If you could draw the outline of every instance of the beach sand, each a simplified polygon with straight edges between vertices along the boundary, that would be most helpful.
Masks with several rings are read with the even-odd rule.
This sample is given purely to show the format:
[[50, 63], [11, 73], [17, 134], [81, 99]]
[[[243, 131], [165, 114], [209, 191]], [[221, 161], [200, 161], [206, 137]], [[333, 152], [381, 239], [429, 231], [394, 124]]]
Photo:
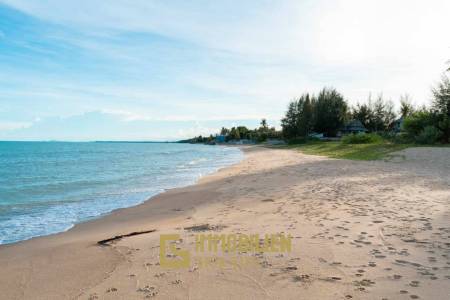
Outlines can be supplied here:
[[[203, 178], [196, 185], [167, 191], [136, 207], [118, 210], [102, 218], [77, 225], [67, 232], [0, 247], [0, 299], [301, 299], [450, 299], [450, 148], [411, 148], [395, 154], [386, 161], [352, 161], [305, 155], [293, 150], [245, 147], [246, 157], [242, 162]], [[260, 234], [284, 233], [292, 235], [292, 251], [288, 253], [241, 253], [237, 256], [251, 258], [247, 264], [227, 261], [223, 264], [216, 264], [217, 259], [205, 266], [194, 260], [188, 268], [173, 269], [163, 268], [159, 263], [160, 234], [180, 234], [182, 240], [174, 245], [190, 251], [191, 255], [210, 257], [209, 253], [195, 253], [195, 236], [199, 234]], [[99, 245], [97, 241], [141, 231], [149, 232], [119, 239]]]

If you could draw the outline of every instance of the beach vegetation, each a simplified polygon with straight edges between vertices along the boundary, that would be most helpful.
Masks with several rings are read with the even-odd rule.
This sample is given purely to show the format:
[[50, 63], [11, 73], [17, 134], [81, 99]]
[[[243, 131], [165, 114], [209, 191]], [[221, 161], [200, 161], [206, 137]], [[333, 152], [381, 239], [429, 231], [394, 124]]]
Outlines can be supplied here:
[[434, 144], [438, 142], [442, 135], [442, 134], [439, 129], [434, 126], [426, 126], [419, 134], [416, 138], [416, 141], [421, 144]]
[[[178, 141], [184, 143], [196, 143], [211, 144], [226, 142], [231, 143], [235, 142], [244, 141], [251, 143], [261, 143], [267, 141], [267, 139], [281, 139], [282, 135], [281, 131], [277, 131], [274, 126], [270, 127], [266, 119], [261, 119], [260, 126], [254, 129], [250, 129], [245, 126], [238, 126], [230, 128], [222, 127], [220, 133], [215, 135], [211, 135], [208, 137], [204, 137], [200, 136], [185, 140]], [[217, 138], [221, 136], [221, 139]]]
[[379, 135], [375, 133], [365, 134], [367, 133], [360, 133], [356, 134], [353, 134], [347, 135], [342, 138], [342, 143], [345, 144], [372, 144], [379, 143], [383, 142], [383, 138]]
[[328, 137], [335, 137], [340, 129], [345, 123], [347, 119], [347, 114], [348, 106], [342, 95], [333, 88], [325, 88], [320, 91], [315, 104], [315, 116], [314, 129], [315, 131], [323, 134]]
[[448, 143], [450, 139], [450, 79], [444, 74], [441, 80], [436, 87], [432, 89], [433, 95], [433, 104], [432, 109], [437, 116], [436, 121], [434, 125], [441, 133], [441, 138], [443, 143]]
[[302, 144], [288, 145], [283, 147], [299, 150], [303, 153], [313, 155], [327, 156], [333, 158], [359, 160], [376, 160], [384, 158], [391, 153], [397, 151], [402, 150], [411, 146], [411, 144], [397, 144], [384, 139], [382, 141], [371, 143], [344, 143], [341, 141], [309, 141]]
[[[354, 106], [350, 106], [339, 92], [333, 88], [323, 88], [318, 95], [306, 93], [290, 102], [281, 123], [283, 137], [291, 144], [306, 144], [313, 136], [331, 140], [335, 137], [343, 137], [343, 144], [358, 144], [379, 142], [380, 138], [393, 143], [420, 144], [450, 144], [450, 79], [445, 73], [441, 80], [432, 90], [433, 97], [430, 107], [415, 108], [408, 94], [400, 96], [400, 111], [396, 112], [392, 101], [384, 99], [382, 94], [378, 94], [374, 101], [370, 93], [366, 102], [359, 102]], [[371, 135], [363, 135], [367, 132]]]
[[391, 129], [393, 124], [396, 119], [396, 115], [394, 109], [394, 105], [392, 101], [384, 99], [382, 94], [378, 95], [375, 101], [371, 100], [373, 99], [370, 93], [366, 102], [361, 104], [359, 103], [354, 107], [352, 109], [351, 118], [355, 120], [359, 120], [363, 125], [369, 132], [385, 132]]
[[[283, 139], [290, 145], [300, 144], [309, 149], [318, 150], [322, 148], [327, 149], [335, 153], [342, 153], [346, 146], [358, 151], [367, 150], [373, 150], [369, 157], [376, 157], [375, 153], [385, 153], [390, 149], [397, 149], [395, 145], [428, 144], [448, 144], [450, 140], [450, 79], [445, 73], [441, 80], [432, 90], [433, 99], [429, 107], [415, 108], [408, 94], [400, 96], [400, 107], [396, 113], [392, 100], [385, 100], [382, 94], [378, 94], [374, 101], [370, 93], [366, 101], [360, 102], [353, 106], [349, 105], [342, 94], [332, 87], [324, 87], [317, 95], [307, 92], [289, 103], [285, 114], [281, 121], [281, 132], [274, 127], [270, 127], [266, 119], [262, 119], [259, 128], [251, 129], [244, 126], [240, 126], [229, 128], [222, 127], [220, 134], [212, 135], [205, 137], [200, 136], [181, 142], [204, 143], [247, 141], [257, 143], [265, 142], [269, 139]], [[317, 144], [321, 140], [327, 140], [330, 144], [323, 145]], [[354, 156], [360, 154], [350, 154]]]
[[445, 75], [443, 75], [441, 81], [432, 89], [433, 99], [431, 107], [424, 107], [411, 113], [405, 117], [402, 128], [408, 138], [412, 141], [421, 144], [450, 143], [450, 79]]
[[412, 115], [415, 111], [414, 105], [413, 105], [411, 100], [408, 94], [407, 94], [400, 96], [400, 114], [401, 118], [406, 118]]
[[342, 95], [333, 88], [323, 88], [317, 96], [307, 93], [298, 98], [290, 102], [285, 116], [281, 121], [282, 130], [284, 138], [289, 139], [297, 139], [301, 137], [307, 137], [313, 132], [322, 133], [326, 136], [331, 137], [336, 136], [338, 129], [343, 126], [347, 117], [347, 104]]

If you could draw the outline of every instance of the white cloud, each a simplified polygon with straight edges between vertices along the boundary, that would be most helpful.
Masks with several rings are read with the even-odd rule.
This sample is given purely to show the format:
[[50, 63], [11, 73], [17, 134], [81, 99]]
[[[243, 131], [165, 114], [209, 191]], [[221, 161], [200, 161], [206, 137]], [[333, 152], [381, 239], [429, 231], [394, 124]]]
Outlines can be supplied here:
[[244, 120], [261, 120], [262, 118], [271, 119], [271, 118], [265, 115], [259, 114], [238, 114], [228, 115], [214, 114], [205, 117], [201, 115], [196, 115], [174, 114], [170, 115], [158, 116], [148, 114], [144, 114], [130, 111], [117, 109], [104, 109], [99, 112], [109, 115], [116, 116], [121, 120], [125, 122], [142, 121], [153, 121], [164, 122], [177, 121], [181, 122], [196, 121], [200, 120], [205, 121], [221, 121]]
[[214, 48], [250, 54], [269, 54], [282, 59], [288, 54], [295, 58], [306, 52], [313, 56], [335, 58], [353, 61], [372, 55], [385, 55], [402, 47], [413, 52], [434, 47], [425, 42], [443, 40], [437, 33], [445, 31], [450, 22], [447, 17], [450, 6], [447, 0], [422, 1], [400, 0], [393, 2], [388, 0], [372, 1], [348, 0], [332, 1], [286, 1], [274, 2], [252, 1], [227, 1], [210, 3], [203, 1], [172, 1], [168, 2], [141, 0], [131, 2], [123, 0], [98, 3], [95, 12], [92, 11], [92, 2], [87, 0], [69, 1], [48, 0], [44, 1], [2, 0], [7, 4], [43, 19], [72, 26], [84, 26], [89, 31], [112, 29], [127, 31], [147, 31], [196, 42]]
[[196, 122], [194, 126], [193, 127], [180, 129], [177, 132], [176, 136], [173, 137], [176, 138], [180, 138], [178, 139], [188, 138], [201, 135], [204, 136], [208, 136], [213, 133], [216, 133], [220, 132], [220, 127], [208, 127], [201, 124], [200, 122]]
[[[145, 61], [145, 53], [136, 52], [127, 45], [106, 45], [103, 38], [130, 32], [156, 33], [200, 48], [202, 59], [197, 68], [178, 71], [168, 78], [174, 84], [164, 90], [154, 86], [148, 87], [145, 82], [131, 86], [91, 85], [85, 83], [68, 85], [63, 83], [60, 89], [41, 89], [41, 96], [75, 102], [84, 101], [82, 111], [98, 110], [116, 115], [124, 121], [172, 120], [260, 118], [279, 119], [289, 100], [305, 91], [317, 92], [322, 86], [335, 86], [352, 102], [364, 100], [369, 93], [383, 92], [386, 98], [397, 100], [402, 93], [409, 93], [418, 104], [427, 103], [430, 87], [439, 77], [450, 57], [450, 40], [445, 38], [450, 27], [450, 0], [419, 1], [409, 0], [390, 0], [368, 1], [356, 0], [320, 1], [161, 1], [137, 0], [132, 2], [121, 0], [96, 3], [96, 9], [92, 11], [92, 1], [85, 0], [71, 1], [49, 0], [45, 1], [1, 0], [0, 1], [46, 21], [67, 26], [83, 32], [86, 36], [69, 37], [69, 41], [89, 51], [94, 51], [130, 63], [130, 69], [139, 69]], [[192, 95], [182, 90], [180, 85], [214, 93], [211, 95]], [[34, 88], [29, 94], [36, 93]]]
[[9, 131], [27, 128], [31, 127], [34, 124], [31, 122], [16, 122], [0, 121], [0, 131]]

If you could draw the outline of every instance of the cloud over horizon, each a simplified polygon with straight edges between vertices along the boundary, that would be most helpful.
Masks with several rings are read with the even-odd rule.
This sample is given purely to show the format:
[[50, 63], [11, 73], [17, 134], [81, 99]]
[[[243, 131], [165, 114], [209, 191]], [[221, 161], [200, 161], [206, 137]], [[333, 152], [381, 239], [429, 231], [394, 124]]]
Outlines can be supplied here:
[[[174, 1], [120, 0], [97, 3], [94, 11], [91, 1], [64, 1], [0, 0], [0, 139], [94, 139], [103, 135], [109, 139], [139, 139], [144, 138], [173, 139], [220, 128], [219, 120], [228, 123], [246, 120], [244, 125], [255, 126], [260, 118], [265, 117], [274, 122], [280, 119], [290, 100], [306, 91], [316, 92], [323, 86], [334, 86], [352, 103], [365, 100], [369, 93], [382, 93], [386, 98], [398, 101], [400, 94], [409, 93], [416, 104], [425, 104], [430, 98], [430, 88], [443, 72], [450, 57], [450, 40], [444, 38], [450, 25], [449, 1], [322, 1]], [[75, 117], [81, 128], [90, 123], [90, 133], [65, 132], [65, 122]], [[137, 134], [133, 130], [151, 130], [159, 133], [153, 135]], [[49, 126], [44, 130], [36, 130], [45, 123]], [[100, 122], [109, 122], [109, 129]]]

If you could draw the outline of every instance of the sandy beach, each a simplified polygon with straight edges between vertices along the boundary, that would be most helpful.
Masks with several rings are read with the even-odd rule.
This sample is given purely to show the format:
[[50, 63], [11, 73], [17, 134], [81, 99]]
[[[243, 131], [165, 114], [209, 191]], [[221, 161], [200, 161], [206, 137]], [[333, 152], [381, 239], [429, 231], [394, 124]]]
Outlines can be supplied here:
[[[196, 185], [167, 191], [138, 206], [115, 211], [107, 216], [78, 225], [66, 232], [0, 247], [0, 299], [272, 299], [450, 299], [450, 148], [408, 148], [383, 161], [353, 161], [306, 155], [294, 150], [276, 149], [249, 146], [243, 148], [246, 154], [242, 162], [203, 178]], [[173, 247], [196, 253], [196, 234], [272, 234], [281, 233], [292, 236], [292, 250], [288, 252], [239, 253], [239, 257], [249, 257], [249, 264], [228, 262], [215, 264], [216, 258], [207, 266], [193, 260], [187, 268], [165, 268], [160, 265], [160, 234], [179, 234], [181, 239]]]

